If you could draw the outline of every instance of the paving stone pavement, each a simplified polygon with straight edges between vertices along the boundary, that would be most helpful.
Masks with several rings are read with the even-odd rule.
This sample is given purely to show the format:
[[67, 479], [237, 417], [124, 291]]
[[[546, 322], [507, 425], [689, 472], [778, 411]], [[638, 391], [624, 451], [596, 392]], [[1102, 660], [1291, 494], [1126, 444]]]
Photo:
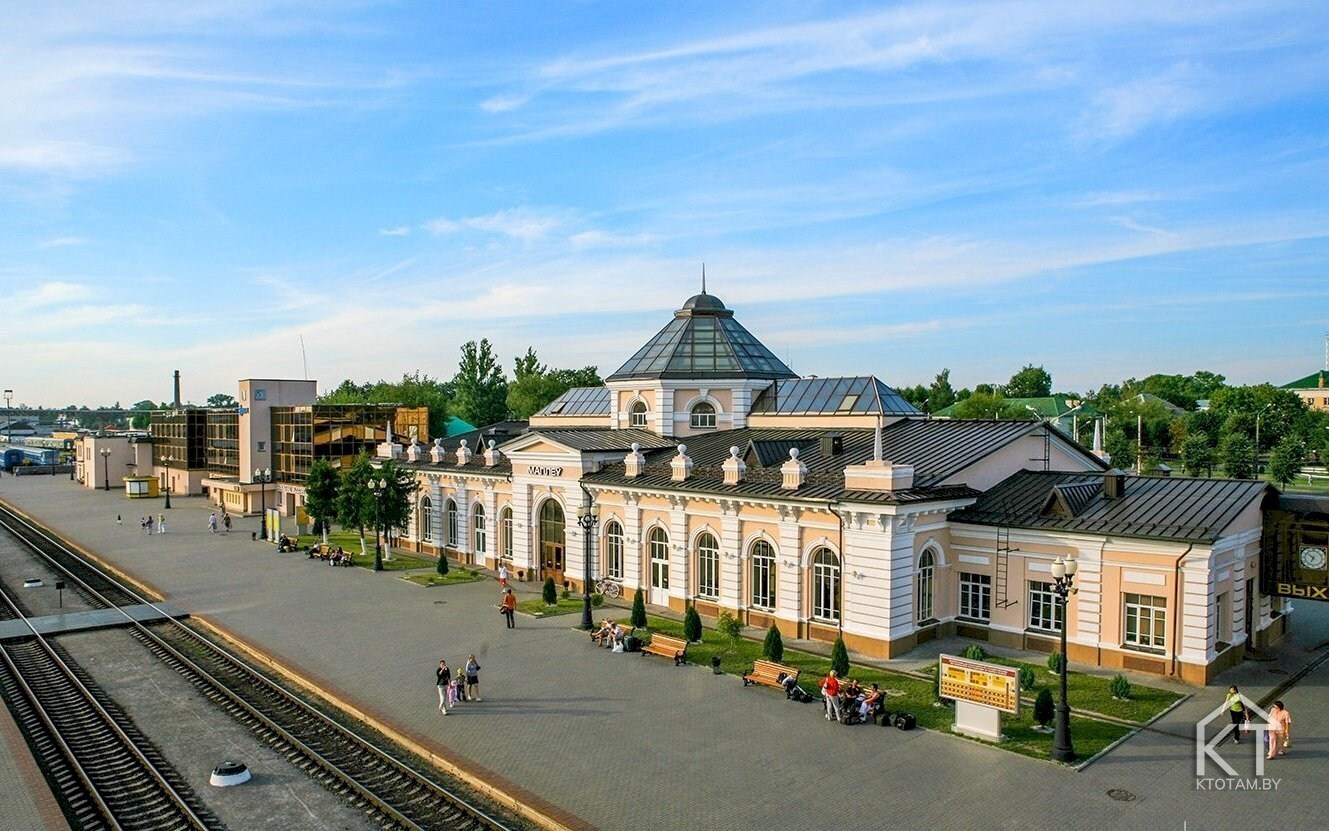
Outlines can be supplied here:
[[[738, 679], [695, 666], [677, 668], [656, 656], [614, 655], [590, 646], [571, 615], [537, 620], [519, 614], [516, 629], [507, 630], [497, 610], [495, 581], [430, 590], [362, 569], [335, 569], [249, 539], [258, 519], [239, 517], [231, 535], [208, 533], [206, 501], [174, 497], [167, 535], [145, 536], [134, 521], [116, 526], [116, 513], [134, 518], [161, 503], [127, 500], [120, 492], [88, 491], [60, 478], [24, 477], [0, 482], [0, 497], [158, 590], [164, 599], [253, 644], [361, 709], [425, 744], [527, 790], [591, 827], [606, 831], [801, 828], [831, 824], [851, 828], [1035, 829], [1086, 826], [1108, 829], [1247, 829], [1275, 818], [1285, 827], [1323, 823], [1329, 665], [1323, 665], [1281, 695], [1295, 717], [1292, 755], [1268, 763], [1264, 776], [1279, 780], [1274, 791], [1210, 791], [1197, 786], [1194, 723], [1219, 704], [1229, 682], [1257, 699], [1326, 650], [1314, 648], [1329, 637], [1329, 604], [1301, 603], [1294, 619], [1295, 637], [1267, 662], [1247, 661], [1194, 695], [1155, 724], [1079, 772], [935, 732], [829, 725], [817, 705], [792, 704], [771, 689], [743, 688]], [[438, 714], [432, 671], [441, 656], [457, 669], [473, 651], [482, 665], [481, 702], [467, 702], [446, 718]], [[1250, 743], [1221, 751], [1242, 776], [1253, 776], [1255, 761]], [[915, 666], [930, 656], [919, 652], [889, 664]], [[1119, 789], [1133, 796], [1126, 802], [1108, 796]], [[519, 593], [538, 591], [535, 584], [517, 584]]]

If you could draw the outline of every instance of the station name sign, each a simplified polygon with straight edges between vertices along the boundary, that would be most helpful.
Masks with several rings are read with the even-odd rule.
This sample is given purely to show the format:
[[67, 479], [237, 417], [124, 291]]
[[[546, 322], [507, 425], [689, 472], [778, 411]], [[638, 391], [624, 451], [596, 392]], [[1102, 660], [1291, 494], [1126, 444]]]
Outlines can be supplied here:
[[1019, 712], [1019, 692], [1018, 669], [944, 654], [940, 656], [939, 676], [939, 693], [941, 697], [977, 704], [1015, 714]]
[[531, 465], [528, 469], [529, 474], [534, 476], [561, 477], [563, 474], [563, 467]]

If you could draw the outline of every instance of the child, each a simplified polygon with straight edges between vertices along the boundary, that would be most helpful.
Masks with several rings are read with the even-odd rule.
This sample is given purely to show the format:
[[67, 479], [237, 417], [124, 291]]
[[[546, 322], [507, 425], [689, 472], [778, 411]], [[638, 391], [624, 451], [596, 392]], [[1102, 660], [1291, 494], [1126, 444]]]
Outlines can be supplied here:
[[453, 704], [466, 700], [465, 691], [465, 680], [463, 674], [459, 673], [454, 679], [450, 696], [450, 702]]

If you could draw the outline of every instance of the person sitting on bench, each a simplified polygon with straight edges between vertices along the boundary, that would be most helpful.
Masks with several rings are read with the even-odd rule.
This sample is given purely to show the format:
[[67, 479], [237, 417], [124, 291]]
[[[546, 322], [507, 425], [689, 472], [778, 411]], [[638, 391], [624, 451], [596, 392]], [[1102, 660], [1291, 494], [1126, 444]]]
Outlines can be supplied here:
[[598, 645], [603, 646], [607, 646], [610, 636], [611, 638], [613, 623], [607, 618], [602, 621], [600, 628], [590, 634], [591, 640]]
[[868, 691], [864, 696], [860, 704], [860, 715], [863, 722], [871, 722], [884, 706], [884, 694], [879, 688], [878, 684], [873, 683]]

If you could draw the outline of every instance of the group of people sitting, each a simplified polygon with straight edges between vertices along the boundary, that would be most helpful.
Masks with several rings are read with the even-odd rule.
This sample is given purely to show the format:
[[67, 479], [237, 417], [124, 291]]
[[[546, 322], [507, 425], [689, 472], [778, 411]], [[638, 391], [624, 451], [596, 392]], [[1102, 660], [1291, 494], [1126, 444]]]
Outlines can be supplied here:
[[352, 566], [352, 556], [340, 546], [333, 546], [325, 544], [311, 544], [307, 550], [308, 558], [322, 560], [333, 566]]
[[833, 669], [823, 681], [821, 690], [826, 704], [826, 718], [846, 724], [873, 723], [878, 715], [884, 711], [884, 694], [877, 683], [873, 683], [866, 691], [856, 679], [851, 678], [841, 683]]
[[614, 652], [625, 652], [627, 639], [633, 636], [635, 628], [630, 625], [625, 627], [606, 618], [602, 622], [600, 628], [590, 633], [591, 641], [599, 646], [610, 649]]

